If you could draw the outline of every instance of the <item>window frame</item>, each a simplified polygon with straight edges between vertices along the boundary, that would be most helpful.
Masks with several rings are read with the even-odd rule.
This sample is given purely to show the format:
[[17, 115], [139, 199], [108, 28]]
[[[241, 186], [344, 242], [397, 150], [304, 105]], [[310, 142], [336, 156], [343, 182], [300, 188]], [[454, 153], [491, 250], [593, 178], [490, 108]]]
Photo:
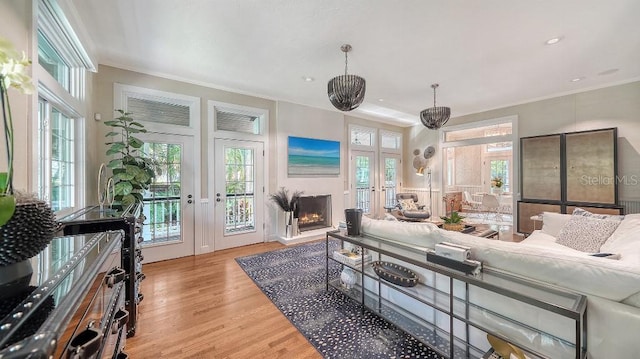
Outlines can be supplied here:
[[[51, 115], [52, 107], [73, 122], [74, 130], [72, 135], [73, 147], [73, 199], [70, 207], [57, 211], [56, 216], [61, 217], [85, 206], [86, 186], [86, 96], [86, 70], [97, 71], [94, 64], [57, 1], [53, 0], [38, 0], [34, 1], [36, 18], [32, 34], [32, 58], [33, 64], [32, 68], [33, 82], [37, 91], [32, 98], [31, 128], [37, 129], [31, 147], [30, 157], [31, 161], [30, 190], [46, 198], [47, 201], [51, 199]], [[50, 74], [39, 62], [39, 36], [43, 37], [51, 47], [59, 56], [63, 63], [69, 67], [69, 85], [67, 89]], [[41, 100], [46, 104], [42, 107], [48, 112], [44, 115], [43, 133], [39, 132], [41, 125], [40, 106]], [[38, 158], [43, 151], [48, 151], [48, 165]], [[39, 192], [46, 189], [46, 194]]]

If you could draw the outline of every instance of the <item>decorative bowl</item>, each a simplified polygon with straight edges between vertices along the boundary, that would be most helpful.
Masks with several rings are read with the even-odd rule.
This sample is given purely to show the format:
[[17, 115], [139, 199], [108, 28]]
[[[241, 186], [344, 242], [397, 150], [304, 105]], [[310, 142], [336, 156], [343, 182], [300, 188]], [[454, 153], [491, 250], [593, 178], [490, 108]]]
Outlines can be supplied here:
[[380, 278], [397, 285], [407, 287], [414, 287], [418, 282], [418, 277], [416, 273], [407, 268], [394, 263], [382, 261], [376, 261], [371, 263], [374, 271]]

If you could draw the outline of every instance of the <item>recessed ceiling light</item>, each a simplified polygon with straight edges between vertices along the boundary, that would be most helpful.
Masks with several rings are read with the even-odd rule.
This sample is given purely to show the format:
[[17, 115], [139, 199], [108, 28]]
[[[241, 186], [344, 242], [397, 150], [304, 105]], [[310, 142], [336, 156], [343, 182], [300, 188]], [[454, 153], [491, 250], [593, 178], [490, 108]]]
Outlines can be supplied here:
[[576, 77], [578, 78], [574, 78], [569, 81], [573, 82], [578, 82], [585, 79], [585, 77]]
[[302, 77], [305, 82], [313, 82], [315, 79], [312, 77], [306, 76], [304, 76]]
[[545, 42], [547, 45], [551, 45], [556, 44], [563, 38], [560, 37], [556, 37], [549, 39]]
[[378, 98], [379, 103], [380, 102], [384, 102], [384, 99], [382, 98]]

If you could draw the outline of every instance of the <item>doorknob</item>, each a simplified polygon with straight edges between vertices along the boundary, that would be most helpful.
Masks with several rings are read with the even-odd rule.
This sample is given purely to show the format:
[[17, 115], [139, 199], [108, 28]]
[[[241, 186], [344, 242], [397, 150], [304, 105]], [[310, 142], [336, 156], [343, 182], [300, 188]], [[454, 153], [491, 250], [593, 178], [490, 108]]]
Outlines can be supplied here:
[[186, 203], [190, 204], [194, 202], [190, 199], [186, 201], [188, 202]]
[[222, 200], [220, 198], [216, 198], [216, 202], [220, 202]]

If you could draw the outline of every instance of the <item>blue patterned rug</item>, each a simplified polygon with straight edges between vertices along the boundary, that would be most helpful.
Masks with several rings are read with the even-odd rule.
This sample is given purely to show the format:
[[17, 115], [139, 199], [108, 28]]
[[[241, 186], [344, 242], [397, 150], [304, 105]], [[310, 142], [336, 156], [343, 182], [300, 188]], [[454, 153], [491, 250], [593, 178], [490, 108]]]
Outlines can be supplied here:
[[[239, 258], [235, 260], [264, 293], [291, 322], [325, 358], [346, 359], [364, 358], [368, 359], [381, 358], [443, 358], [419, 341], [367, 310], [363, 315], [360, 305], [333, 288], [325, 290], [325, 247], [325, 240]], [[339, 264], [330, 261], [330, 278], [337, 278], [341, 269]]]

